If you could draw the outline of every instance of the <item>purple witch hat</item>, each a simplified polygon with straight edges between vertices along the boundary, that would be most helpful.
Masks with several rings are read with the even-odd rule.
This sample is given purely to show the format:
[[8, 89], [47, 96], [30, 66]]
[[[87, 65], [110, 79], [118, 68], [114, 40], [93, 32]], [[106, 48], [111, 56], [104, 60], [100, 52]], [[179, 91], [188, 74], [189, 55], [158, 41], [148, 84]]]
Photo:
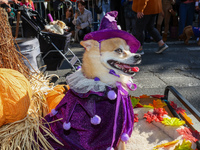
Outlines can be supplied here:
[[132, 35], [125, 31], [121, 30], [118, 29], [117, 25], [117, 21], [114, 19], [117, 17], [118, 13], [117, 11], [113, 11], [106, 13], [106, 14], [102, 19], [99, 30], [97, 31], [91, 32], [85, 35], [84, 40], [88, 40], [92, 39], [98, 41], [99, 43], [104, 40], [106, 40], [112, 38], [116, 38], [116, 37], [124, 39], [126, 42], [130, 47], [130, 51], [133, 53], [137, 52], [140, 46], [140, 42]]

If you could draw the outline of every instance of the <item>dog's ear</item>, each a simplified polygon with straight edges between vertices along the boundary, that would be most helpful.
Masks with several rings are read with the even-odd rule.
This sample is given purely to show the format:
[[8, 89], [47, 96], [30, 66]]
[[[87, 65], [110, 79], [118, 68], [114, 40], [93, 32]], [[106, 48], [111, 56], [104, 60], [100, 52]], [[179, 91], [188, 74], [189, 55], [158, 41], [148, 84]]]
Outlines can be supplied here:
[[92, 49], [93, 50], [99, 47], [99, 43], [95, 40], [89, 40], [85, 41], [81, 41], [80, 44], [88, 51], [90, 51]]

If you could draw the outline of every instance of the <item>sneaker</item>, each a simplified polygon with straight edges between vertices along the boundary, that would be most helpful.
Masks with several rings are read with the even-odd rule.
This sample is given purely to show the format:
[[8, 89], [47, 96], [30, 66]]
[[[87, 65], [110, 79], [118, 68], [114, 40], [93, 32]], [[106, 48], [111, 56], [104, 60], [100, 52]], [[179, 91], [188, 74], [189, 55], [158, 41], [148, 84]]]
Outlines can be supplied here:
[[161, 53], [168, 48], [168, 45], [167, 44], [163, 44], [162, 46], [158, 48], [158, 50], [154, 53], [160, 54]]
[[138, 50], [137, 53], [141, 55], [144, 55], [144, 50]]

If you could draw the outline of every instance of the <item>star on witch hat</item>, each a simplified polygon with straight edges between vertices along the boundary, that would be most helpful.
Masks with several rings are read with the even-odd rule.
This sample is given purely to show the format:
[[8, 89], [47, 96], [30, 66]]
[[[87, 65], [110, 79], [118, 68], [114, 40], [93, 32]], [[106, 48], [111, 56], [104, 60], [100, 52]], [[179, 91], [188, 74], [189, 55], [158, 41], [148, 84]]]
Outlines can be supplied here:
[[117, 11], [113, 11], [106, 13], [106, 14], [102, 19], [99, 30], [97, 31], [91, 32], [85, 35], [84, 40], [90, 40], [92, 39], [98, 41], [99, 43], [104, 40], [106, 40], [112, 38], [116, 38], [116, 37], [124, 39], [129, 46], [130, 46], [130, 51], [133, 53], [137, 52], [140, 46], [140, 43], [134, 36], [127, 32], [122, 30], [119, 30], [117, 26], [117, 21], [114, 19], [117, 17], [118, 13]]

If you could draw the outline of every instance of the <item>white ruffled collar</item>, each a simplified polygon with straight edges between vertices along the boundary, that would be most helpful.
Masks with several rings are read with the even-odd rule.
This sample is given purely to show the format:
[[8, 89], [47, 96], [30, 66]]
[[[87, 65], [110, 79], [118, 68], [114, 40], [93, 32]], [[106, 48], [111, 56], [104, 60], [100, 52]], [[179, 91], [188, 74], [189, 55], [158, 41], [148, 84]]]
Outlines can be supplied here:
[[66, 77], [66, 81], [70, 88], [71, 90], [72, 88], [75, 92], [80, 93], [86, 93], [90, 91], [98, 92], [102, 92], [106, 90], [106, 86], [112, 87], [112, 86], [107, 84], [100, 81], [96, 81], [93, 79], [89, 79], [84, 76], [80, 68], [79, 70], [78, 70], [74, 73]]

